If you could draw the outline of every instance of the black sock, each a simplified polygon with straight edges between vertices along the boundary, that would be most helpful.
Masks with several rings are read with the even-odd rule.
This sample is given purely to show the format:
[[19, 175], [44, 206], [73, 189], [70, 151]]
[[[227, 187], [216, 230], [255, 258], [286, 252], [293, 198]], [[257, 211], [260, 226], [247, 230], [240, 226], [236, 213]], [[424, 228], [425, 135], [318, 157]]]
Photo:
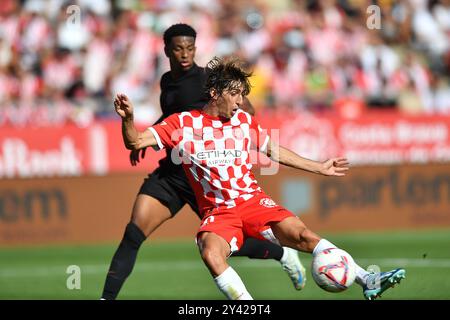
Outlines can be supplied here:
[[124, 282], [132, 271], [135, 263], [138, 251], [141, 245], [146, 238], [144, 234], [134, 223], [130, 222], [127, 226], [122, 240], [113, 257], [106, 279], [102, 296], [103, 299], [110, 300], [116, 299], [117, 296]]
[[283, 248], [280, 246], [268, 241], [253, 239], [255, 238], [247, 238], [239, 251], [233, 253], [232, 256], [246, 256], [253, 259], [274, 259], [279, 261], [283, 254]]

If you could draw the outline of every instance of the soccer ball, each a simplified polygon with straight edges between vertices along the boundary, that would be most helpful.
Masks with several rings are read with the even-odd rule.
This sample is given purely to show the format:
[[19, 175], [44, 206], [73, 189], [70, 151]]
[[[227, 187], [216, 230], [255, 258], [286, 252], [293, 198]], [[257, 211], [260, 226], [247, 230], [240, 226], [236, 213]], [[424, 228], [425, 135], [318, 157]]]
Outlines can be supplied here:
[[326, 249], [319, 253], [313, 258], [312, 265], [312, 275], [317, 285], [326, 291], [331, 292], [341, 292], [347, 289], [354, 282], [356, 275], [356, 266], [353, 259], [346, 251], [336, 248], [329, 248], [331, 249]]

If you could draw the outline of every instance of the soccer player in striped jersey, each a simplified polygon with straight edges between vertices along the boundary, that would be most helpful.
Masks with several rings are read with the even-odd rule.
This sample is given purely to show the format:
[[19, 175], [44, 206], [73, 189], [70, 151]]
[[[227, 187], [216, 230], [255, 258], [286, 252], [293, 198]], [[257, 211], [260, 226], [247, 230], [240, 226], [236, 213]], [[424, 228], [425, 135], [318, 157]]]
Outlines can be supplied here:
[[[134, 203], [131, 220], [126, 227], [123, 238], [113, 257], [105, 282], [102, 298], [109, 300], [116, 298], [124, 282], [131, 273], [141, 244], [163, 223], [177, 214], [186, 203], [196, 214], [201, 217], [195, 196], [182, 167], [172, 162], [170, 157], [171, 151], [167, 150], [167, 157], [159, 161], [159, 167], [144, 180]], [[175, 24], [167, 29], [164, 34], [165, 52], [170, 62], [170, 70], [161, 77], [161, 88], [160, 103], [162, 111], [162, 115], [156, 124], [160, 123], [165, 118], [175, 113], [194, 110], [201, 110], [208, 102], [209, 98], [204, 89], [206, 78], [205, 69], [194, 62], [196, 31], [187, 24]], [[305, 269], [299, 259], [297, 252], [289, 248], [252, 238], [248, 238], [238, 252], [234, 252], [232, 256], [246, 256], [257, 259], [274, 259], [280, 262], [282, 267], [288, 274], [295, 288], [299, 290], [304, 287], [306, 278]], [[132, 165], [136, 165], [146, 152], [143, 148], [139, 156], [139, 150], [131, 151], [130, 158]], [[245, 98], [242, 108], [252, 114], [254, 111], [249, 101]]]
[[[253, 299], [239, 276], [227, 262], [227, 257], [233, 252], [239, 249], [246, 238], [251, 237], [268, 240], [288, 247], [315, 255], [326, 249], [335, 248], [332, 243], [313, 232], [294, 214], [277, 204], [260, 188], [251, 171], [250, 150], [255, 149], [261, 152], [266, 152], [273, 160], [290, 167], [328, 176], [344, 176], [349, 167], [346, 158], [334, 158], [321, 162], [306, 159], [280, 146], [261, 129], [254, 117], [240, 109], [244, 96], [250, 92], [249, 75], [236, 60], [223, 60], [215, 58], [208, 65], [208, 77], [206, 83], [206, 89], [210, 97], [208, 104], [201, 110], [195, 110], [171, 115], [158, 124], [142, 132], [137, 131], [133, 122], [133, 105], [124, 94], [117, 95], [114, 102], [117, 114], [122, 118], [123, 138], [127, 148], [136, 150], [150, 146], [160, 149], [166, 148], [178, 151], [172, 153], [172, 159], [180, 160], [194, 190], [202, 217], [202, 222], [196, 237], [197, 243], [203, 260], [219, 289], [227, 298], [235, 300]], [[399, 268], [388, 272], [370, 273], [357, 265], [356, 282], [363, 287], [363, 293], [366, 299], [374, 299], [405, 277], [405, 269]]]

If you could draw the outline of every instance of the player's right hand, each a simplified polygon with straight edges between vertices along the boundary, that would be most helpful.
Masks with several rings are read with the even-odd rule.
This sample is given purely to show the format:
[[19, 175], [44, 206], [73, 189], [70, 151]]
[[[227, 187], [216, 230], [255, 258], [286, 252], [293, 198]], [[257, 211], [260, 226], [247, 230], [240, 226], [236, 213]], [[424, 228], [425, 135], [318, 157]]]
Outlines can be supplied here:
[[114, 104], [116, 113], [123, 118], [128, 118], [132, 116], [133, 114], [133, 106], [131, 102], [128, 97], [124, 94], [117, 94], [114, 100]]
[[335, 158], [329, 159], [326, 161], [322, 163], [322, 167], [320, 171], [321, 174], [329, 176], [345, 176], [347, 170], [348, 172], [349, 168], [349, 163], [347, 159], [342, 157], [338, 157], [340, 158]]
[[133, 149], [130, 153], [130, 162], [132, 166], [136, 166], [140, 159], [138, 158], [144, 159], [146, 150], [146, 148], [142, 148], [144, 149], [134, 150]]

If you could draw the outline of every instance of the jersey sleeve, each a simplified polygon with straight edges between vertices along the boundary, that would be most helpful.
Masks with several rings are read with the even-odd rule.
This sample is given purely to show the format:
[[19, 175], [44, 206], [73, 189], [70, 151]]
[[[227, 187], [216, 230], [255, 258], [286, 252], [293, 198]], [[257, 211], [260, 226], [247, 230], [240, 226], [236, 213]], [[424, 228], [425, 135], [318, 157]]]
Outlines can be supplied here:
[[250, 126], [251, 132], [251, 142], [252, 148], [253, 148], [261, 152], [265, 152], [270, 138], [266, 129], [261, 128], [261, 127], [255, 117], [251, 116], [251, 122]]
[[177, 145], [180, 140], [180, 135], [181, 129], [180, 122], [178, 114], [173, 114], [166, 118], [162, 121], [148, 128], [154, 135], [157, 142], [157, 147], [154, 147], [154, 149], [159, 150], [166, 148], [171, 149], [177, 146]]

